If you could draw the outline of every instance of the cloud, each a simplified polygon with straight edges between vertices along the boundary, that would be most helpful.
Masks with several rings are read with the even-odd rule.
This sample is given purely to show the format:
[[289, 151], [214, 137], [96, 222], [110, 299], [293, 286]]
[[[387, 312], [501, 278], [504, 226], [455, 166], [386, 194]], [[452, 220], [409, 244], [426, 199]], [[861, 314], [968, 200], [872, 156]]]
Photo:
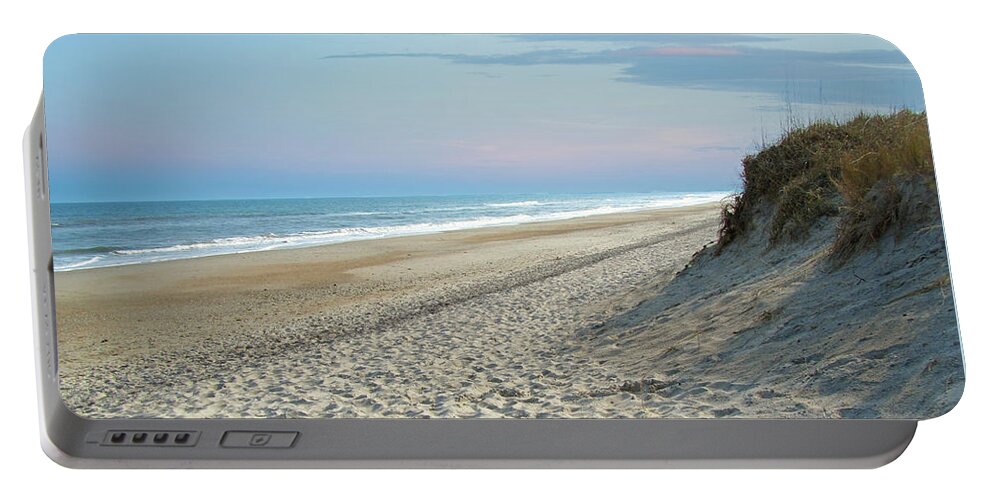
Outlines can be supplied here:
[[833, 53], [763, 49], [742, 49], [739, 53], [720, 57], [714, 55], [678, 58], [668, 57], [636, 57], [621, 72], [620, 80], [648, 85], [669, 86], [731, 91], [759, 92], [776, 95], [800, 103], [844, 103], [865, 106], [902, 107], [922, 108], [923, 100], [920, 82], [907, 59], [898, 51], [871, 50]]
[[732, 56], [741, 54], [741, 50], [730, 47], [717, 47], [671, 46], [666, 46], [664, 47], [657, 47], [646, 49], [643, 55], [652, 56]]
[[[739, 45], [713, 45], [742, 40], [737, 35], [644, 37], [625, 35], [644, 44], [628, 48], [587, 51], [558, 48], [526, 51], [508, 54], [482, 55], [449, 53], [404, 52], [328, 55], [326, 59], [373, 58], [436, 58], [456, 64], [526, 66], [551, 65], [620, 65], [617, 80], [645, 85], [772, 94], [797, 103], [832, 104], [843, 103], [864, 106], [923, 108], [923, 97], [919, 79], [906, 57], [897, 50], [860, 50], [832, 52], [762, 48]], [[570, 35], [533, 36], [527, 39], [550, 40], [567, 40]], [[664, 41], [683, 40], [682, 45], [660, 44]]]
[[628, 34], [621, 33], [617, 34], [526, 34], [504, 35], [509, 38], [521, 41], [566, 41], [589, 42], [623, 42], [669, 44], [684, 44], [691, 43], [697, 45], [781, 41], [787, 39], [781, 36], [769, 35], [727, 34]]

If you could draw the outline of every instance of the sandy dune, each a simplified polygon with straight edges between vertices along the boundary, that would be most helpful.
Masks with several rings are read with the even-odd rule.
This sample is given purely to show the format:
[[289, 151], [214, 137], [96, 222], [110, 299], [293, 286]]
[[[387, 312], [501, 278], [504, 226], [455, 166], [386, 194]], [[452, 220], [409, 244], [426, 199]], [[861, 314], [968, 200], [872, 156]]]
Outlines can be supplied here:
[[719, 255], [713, 245], [698, 254], [674, 280], [659, 280], [656, 290], [643, 289], [643, 302], [584, 331], [594, 360], [614, 367], [619, 378], [636, 379], [647, 376], [634, 389], [654, 393], [666, 402], [660, 411], [668, 415], [729, 416], [784, 418], [925, 418], [938, 416], [953, 407], [963, 392], [964, 374], [949, 271], [936, 195], [919, 184], [906, 184], [898, 224], [872, 247], [845, 262], [830, 258], [837, 217], [820, 219], [806, 240], [769, 246], [766, 229], [772, 217], [759, 214], [748, 237], [730, 244]]

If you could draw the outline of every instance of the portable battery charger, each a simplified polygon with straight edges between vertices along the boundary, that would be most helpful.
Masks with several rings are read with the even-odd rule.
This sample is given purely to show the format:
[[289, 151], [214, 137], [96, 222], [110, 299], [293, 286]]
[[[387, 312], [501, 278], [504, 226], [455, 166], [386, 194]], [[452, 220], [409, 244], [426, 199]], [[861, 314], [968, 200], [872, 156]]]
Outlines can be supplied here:
[[922, 88], [910, 61], [887, 41], [864, 35], [681, 35], [637, 34], [395, 35], [72, 35], [55, 40], [45, 54], [43, 99], [23, 139], [43, 450], [58, 463], [72, 467], [876, 467], [900, 456], [920, 421], [948, 412], [964, 391], [964, 371]]

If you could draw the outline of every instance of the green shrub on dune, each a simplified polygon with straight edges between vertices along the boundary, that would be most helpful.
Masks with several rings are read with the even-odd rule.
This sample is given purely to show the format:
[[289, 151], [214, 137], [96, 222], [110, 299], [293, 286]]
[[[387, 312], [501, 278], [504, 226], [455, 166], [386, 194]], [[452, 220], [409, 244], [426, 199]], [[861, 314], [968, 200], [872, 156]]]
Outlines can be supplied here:
[[845, 259], [870, 245], [901, 219], [902, 202], [909, 191], [905, 186], [909, 184], [924, 184], [933, 196], [935, 190], [931, 147], [925, 113], [901, 111], [888, 115], [861, 114], [844, 123], [818, 122], [789, 131], [775, 144], [743, 159], [743, 190], [723, 208], [718, 249], [723, 248], [750, 229], [759, 213], [771, 210], [769, 244], [804, 238], [815, 221], [823, 216], [840, 215], [832, 252], [838, 259]]

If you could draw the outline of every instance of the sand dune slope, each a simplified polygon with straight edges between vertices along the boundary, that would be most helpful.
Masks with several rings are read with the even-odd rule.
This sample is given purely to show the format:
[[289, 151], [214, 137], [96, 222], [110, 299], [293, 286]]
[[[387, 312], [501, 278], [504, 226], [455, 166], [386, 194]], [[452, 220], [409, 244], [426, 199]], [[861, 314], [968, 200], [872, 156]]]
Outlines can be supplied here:
[[747, 238], [732, 242], [719, 255], [713, 245], [701, 253], [676, 278], [660, 287], [657, 293], [646, 293], [639, 305], [586, 332], [598, 359], [618, 367], [618, 375], [626, 378], [650, 377], [640, 382], [640, 390], [654, 392], [672, 399], [680, 415], [723, 416], [910, 418], [939, 415], [954, 405], [963, 390], [964, 378], [948, 268], [936, 194], [909, 184], [904, 190], [901, 228], [887, 233], [875, 247], [841, 263], [829, 256], [837, 218], [822, 218], [805, 241], [769, 246], [767, 234], [768, 212], [756, 216], [756, 227]]

